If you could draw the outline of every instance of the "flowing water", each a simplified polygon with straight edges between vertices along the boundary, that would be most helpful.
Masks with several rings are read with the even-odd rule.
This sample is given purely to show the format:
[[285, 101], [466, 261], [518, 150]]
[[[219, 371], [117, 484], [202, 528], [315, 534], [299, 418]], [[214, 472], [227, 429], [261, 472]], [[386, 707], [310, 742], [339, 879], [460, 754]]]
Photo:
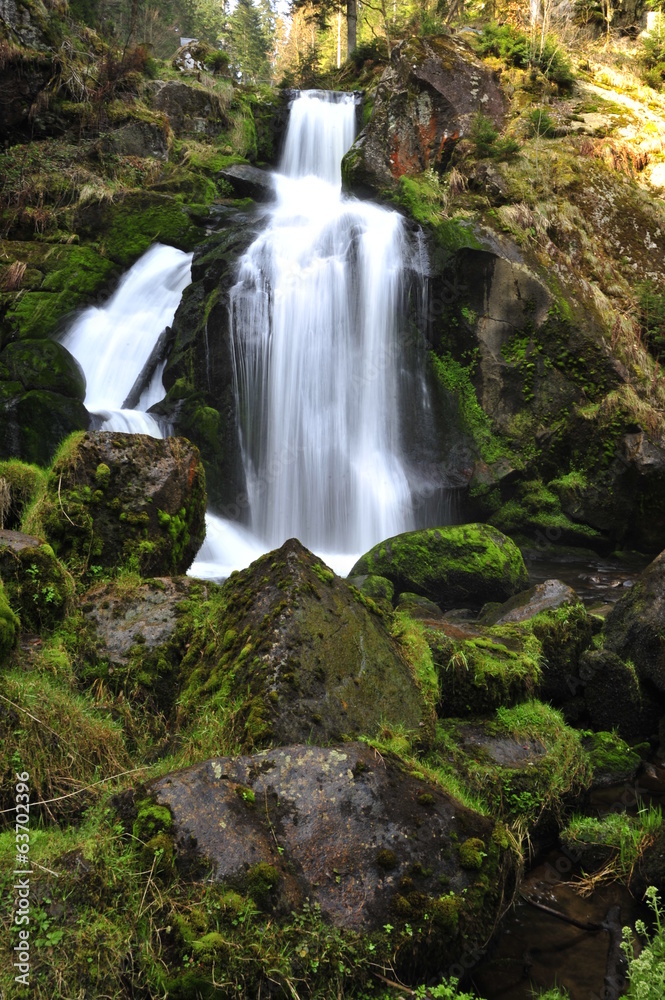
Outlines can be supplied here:
[[[115, 292], [104, 306], [89, 308], [82, 312], [61, 340], [81, 366], [86, 378], [85, 406], [97, 419], [98, 428], [107, 431], [120, 431], [161, 437], [166, 429], [146, 410], [165, 395], [161, 377], [164, 367], [164, 358], [157, 358], [150, 371], [150, 363], [161, 334], [172, 322], [184, 289], [190, 283], [192, 256], [174, 248], [155, 244], [124, 276]], [[137, 399], [131, 408], [125, 408], [125, 402], [133, 396]], [[137, 388], [140, 378], [144, 384]]]
[[[244, 255], [231, 296], [231, 325], [235, 364], [235, 390], [241, 422], [241, 444], [249, 498], [250, 524], [245, 527], [211, 520], [208, 542], [192, 572], [220, 576], [216, 562], [228, 567], [252, 554], [273, 549], [294, 535], [340, 571], [347, 571], [359, 555], [380, 540], [415, 527], [410, 475], [402, 447], [403, 423], [401, 384], [405, 367], [403, 325], [408, 276], [424, 280], [422, 246], [408, 239], [401, 215], [342, 195], [341, 159], [354, 140], [356, 109], [353, 94], [304, 92], [293, 102], [280, 172], [275, 175], [276, 198], [266, 227]], [[427, 392], [422, 385], [423, 425]]]

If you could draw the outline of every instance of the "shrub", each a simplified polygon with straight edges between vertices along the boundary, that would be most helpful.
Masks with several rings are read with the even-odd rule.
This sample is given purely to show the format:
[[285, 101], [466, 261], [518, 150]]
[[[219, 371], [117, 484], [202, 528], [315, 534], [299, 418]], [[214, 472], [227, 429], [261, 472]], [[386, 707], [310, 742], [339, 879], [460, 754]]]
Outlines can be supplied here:
[[227, 53], [221, 50], [215, 50], [207, 55], [205, 59], [205, 66], [215, 74], [223, 75], [227, 73], [229, 68], [229, 57]]
[[566, 89], [571, 87], [574, 79], [571, 67], [565, 54], [554, 40], [548, 36], [541, 50], [532, 47], [529, 36], [510, 25], [499, 25], [494, 23], [485, 26], [476, 45], [480, 55], [493, 55], [503, 60], [507, 65], [525, 69], [529, 66], [536, 66], [551, 81]]
[[552, 137], [555, 133], [555, 123], [547, 111], [542, 108], [534, 108], [527, 117], [528, 121], [529, 131], [532, 136], [547, 137]]
[[472, 120], [469, 136], [475, 148], [476, 155], [481, 158], [491, 157], [495, 159], [506, 159], [514, 155], [519, 149], [519, 144], [512, 138], [499, 139], [499, 133], [491, 119], [479, 111]]

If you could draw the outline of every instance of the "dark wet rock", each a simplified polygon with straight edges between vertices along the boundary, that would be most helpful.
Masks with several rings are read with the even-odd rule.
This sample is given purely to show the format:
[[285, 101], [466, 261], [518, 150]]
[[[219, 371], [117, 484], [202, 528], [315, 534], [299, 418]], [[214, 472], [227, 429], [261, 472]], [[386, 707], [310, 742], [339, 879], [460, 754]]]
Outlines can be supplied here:
[[229, 519], [242, 521], [249, 506], [242, 463], [233, 378], [233, 361], [229, 325], [229, 291], [235, 283], [237, 262], [254, 238], [257, 222], [253, 215], [228, 209], [219, 220], [220, 230], [195, 253], [192, 265], [192, 282], [185, 290], [173, 323], [174, 342], [163, 377], [167, 392], [166, 399], [153, 409], [172, 423], [177, 433], [185, 435], [199, 447], [204, 464], [209, 498], [216, 511]]
[[519, 550], [512, 541], [496, 529], [480, 523], [439, 527], [403, 533], [380, 543], [360, 558], [349, 575], [376, 574], [391, 580], [397, 594], [407, 591], [423, 596], [445, 609], [457, 606], [481, 606], [489, 600], [506, 600], [527, 586], [528, 575]]
[[510, 865], [509, 852], [493, 839], [494, 822], [470, 811], [437, 787], [405, 772], [396, 762], [381, 759], [371, 748], [354, 742], [332, 747], [288, 746], [245, 757], [215, 759], [157, 780], [149, 790], [157, 804], [170, 809], [178, 863], [189, 867], [204, 858], [215, 880], [226, 882], [256, 898], [258, 883], [260, 905], [288, 912], [308, 897], [334, 925], [367, 932], [408, 922], [416, 932], [399, 960], [404, 965], [417, 951], [420, 925], [427, 929], [427, 948], [436, 950], [439, 967], [459, 953], [461, 934], [467, 948], [493, 925]]
[[169, 148], [167, 130], [160, 124], [142, 121], [131, 121], [106, 135], [100, 142], [100, 147], [104, 154], [111, 153], [120, 156], [151, 157], [165, 162], [168, 158]]
[[502, 122], [505, 109], [504, 100], [495, 77], [473, 53], [469, 46], [458, 36], [440, 36], [425, 38], [407, 38], [393, 49], [390, 64], [381, 77], [376, 93], [372, 117], [342, 162], [346, 185], [357, 194], [366, 194], [395, 186], [401, 176], [445, 167], [459, 138], [468, 133], [473, 115], [480, 110], [498, 124]]
[[437, 622], [443, 619], [443, 614], [439, 606], [426, 598], [416, 594], [405, 592], [400, 594], [399, 599], [395, 610], [408, 614], [410, 618], [427, 622], [433, 621]]
[[580, 602], [574, 590], [566, 584], [559, 580], [547, 580], [526, 591], [516, 595], [498, 608], [491, 611], [481, 619], [483, 625], [506, 624], [512, 622], [522, 622], [546, 610], [554, 610], [566, 604], [576, 604]]
[[223, 587], [214, 616], [216, 620], [214, 635], [203, 634], [191, 648], [182, 668], [186, 679], [179, 701], [184, 719], [194, 719], [204, 706], [225, 708], [236, 702], [234, 731], [248, 749], [276, 742], [284, 744], [308, 740], [318, 744], [346, 736], [374, 735], [382, 724], [400, 726], [419, 734], [424, 744], [431, 738], [433, 718], [409, 664], [384, 624], [384, 615], [355, 589], [350, 587], [294, 538], [277, 550], [258, 559], [246, 570], [232, 575]]
[[274, 198], [275, 192], [273, 181], [269, 173], [257, 167], [246, 164], [234, 164], [219, 171], [218, 177], [230, 184], [236, 196], [241, 198], [248, 197], [258, 201], [268, 201]]
[[45, 339], [23, 339], [7, 345], [0, 355], [0, 374], [5, 380], [19, 382], [25, 390], [40, 389], [60, 394], [83, 402], [86, 390], [85, 376], [77, 361], [65, 347], [56, 341]]
[[19, 532], [0, 531], [0, 577], [4, 583], [5, 593], [10, 606], [18, 617], [22, 631], [35, 632], [54, 627], [71, 608], [75, 590], [74, 580], [56, 557], [51, 546], [39, 539]]
[[154, 81], [149, 86], [151, 106], [166, 115], [173, 133], [178, 137], [202, 135], [212, 137], [219, 135], [229, 123], [224, 112], [223, 104], [218, 95], [204, 88], [178, 81]]
[[665, 696], [665, 634], [663, 628], [665, 617], [665, 552], [663, 552], [645, 569], [628, 593], [619, 600], [607, 617], [605, 624], [605, 646], [624, 660], [633, 663], [640, 681], [646, 681], [658, 691], [661, 697]]
[[39, 512], [44, 533], [62, 558], [76, 563], [111, 567], [125, 564], [134, 565], [144, 575], [182, 573], [189, 567], [204, 538], [206, 498], [204, 473], [197, 448], [183, 438], [156, 439], [148, 436], [95, 431], [71, 440], [57, 460], [50, 474], [46, 495]]
[[624, 739], [634, 742], [647, 739], [657, 732], [659, 716], [663, 713], [662, 699], [655, 698], [653, 689], [642, 681], [633, 665], [625, 662], [618, 656], [607, 649], [586, 651], [580, 659], [578, 671], [569, 676], [571, 692], [582, 692], [588, 717], [593, 727], [602, 730], [615, 730]]

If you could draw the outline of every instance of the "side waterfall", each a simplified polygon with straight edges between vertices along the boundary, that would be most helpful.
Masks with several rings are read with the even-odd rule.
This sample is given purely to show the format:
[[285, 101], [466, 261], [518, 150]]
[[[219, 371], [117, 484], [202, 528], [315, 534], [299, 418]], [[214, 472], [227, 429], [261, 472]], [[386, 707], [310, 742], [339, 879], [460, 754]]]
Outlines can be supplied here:
[[[165, 430], [156, 419], [144, 411], [164, 397], [162, 378], [165, 358], [150, 364], [160, 336], [173, 319], [184, 289], [190, 283], [192, 255], [157, 243], [124, 276], [115, 292], [103, 307], [91, 307], [82, 312], [61, 340], [63, 344], [82, 366], [86, 380], [85, 407], [99, 419], [99, 429], [162, 436]], [[133, 399], [131, 407], [125, 408], [126, 402]]]

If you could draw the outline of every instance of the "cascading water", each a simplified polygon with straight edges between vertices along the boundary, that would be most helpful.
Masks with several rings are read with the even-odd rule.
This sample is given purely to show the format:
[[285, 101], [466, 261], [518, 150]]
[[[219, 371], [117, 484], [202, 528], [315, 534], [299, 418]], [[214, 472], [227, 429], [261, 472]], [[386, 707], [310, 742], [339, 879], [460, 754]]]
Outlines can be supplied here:
[[[342, 195], [341, 159], [354, 140], [356, 107], [353, 95], [311, 91], [303, 93], [293, 102], [280, 174], [275, 174], [276, 199], [266, 228], [245, 253], [231, 297], [231, 323], [235, 363], [235, 383], [254, 547], [266, 552], [294, 535], [338, 569], [350, 568], [357, 555], [381, 539], [414, 527], [409, 476], [401, 451], [400, 377], [404, 359], [399, 336], [407, 270], [422, 270], [422, 246], [410, 244], [399, 214]], [[217, 552], [228, 566], [230, 545], [253, 546], [250, 534], [211, 520], [211, 536], [193, 571], [209, 574]]]
[[[154, 437], [163, 437], [164, 427], [145, 410], [165, 396], [162, 378], [164, 358], [150, 363], [161, 334], [172, 322], [184, 289], [190, 283], [192, 255], [157, 243], [124, 276], [115, 292], [103, 307], [92, 307], [83, 311], [61, 341], [81, 365], [86, 378], [85, 406], [100, 419], [100, 430], [147, 434]], [[133, 399], [131, 407], [125, 408], [126, 401]]]

